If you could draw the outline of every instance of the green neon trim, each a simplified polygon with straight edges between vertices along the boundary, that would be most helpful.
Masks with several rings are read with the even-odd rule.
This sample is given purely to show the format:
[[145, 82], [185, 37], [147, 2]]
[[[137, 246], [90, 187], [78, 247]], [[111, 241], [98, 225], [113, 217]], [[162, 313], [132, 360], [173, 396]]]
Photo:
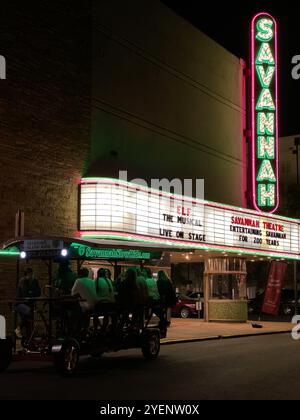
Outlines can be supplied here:
[[256, 109], [257, 111], [261, 111], [266, 109], [270, 111], [274, 111], [276, 110], [272, 96], [270, 90], [266, 88], [265, 88], [261, 91], [257, 104]]
[[127, 242], [130, 241], [140, 242], [148, 244], [153, 244], [157, 245], [159, 243], [170, 246], [171, 244], [173, 248], [183, 249], [183, 248], [191, 250], [193, 249], [205, 251], [210, 251], [223, 252], [235, 254], [237, 253], [245, 255], [249, 255], [251, 256], [256, 255], [275, 258], [282, 258], [288, 260], [300, 260], [300, 256], [286, 256], [282, 254], [278, 254], [266, 251], [255, 251], [257, 252], [246, 251], [242, 249], [237, 248], [234, 250], [222, 247], [222, 246], [218, 247], [206, 246], [207, 245], [201, 246], [194, 244], [189, 245], [183, 244], [185, 245], [173, 244], [168, 242], [160, 241], [158, 242], [149, 240], [149, 241], [143, 239], [135, 238], [127, 238], [121, 237], [117, 235], [104, 235], [98, 234], [100, 235], [82, 235], [82, 237], [98, 239], [120, 239]]
[[269, 160], [265, 159], [262, 163], [259, 170], [257, 177], [257, 181], [259, 182], [263, 182], [267, 181], [275, 183], [276, 182], [276, 178], [271, 164]]
[[269, 88], [272, 81], [273, 77], [275, 73], [275, 66], [268, 66], [267, 68], [267, 72], [265, 72], [265, 70], [263, 66], [261, 65], [256, 65], [256, 71], [262, 88]]
[[[257, 117], [257, 134], [260, 135], [265, 135], [274, 136], [275, 130], [275, 114], [271, 113], [258, 112]], [[263, 126], [263, 130], [261, 130], [261, 126]]]
[[275, 65], [275, 61], [269, 44], [267, 43], [262, 43], [255, 62], [257, 65], [266, 64], [271, 65]]
[[[191, 199], [197, 204], [205, 204], [209, 206], [213, 206], [220, 207], [235, 211], [247, 212], [247, 214], [251, 214], [256, 216], [269, 218], [277, 220], [288, 221], [299, 224], [300, 219], [293, 218], [277, 215], [261, 212], [255, 211], [257, 210], [247, 209], [222, 203], [204, 200], [201, 200], [194, 198]], [[95, 183], [101, 181], [105, 182], [106, 181], [117, 183], [121, 185], [127, 186], [131, 186], [133, 188], [139, 188], [141, 187], [137, 184], [129, 182], [121, 181], [119, 179], [113, 178], [89, 177], [85, 177], [87, 178], [82, 178], [82, 182], [91, 182], [95, 181]], [[154, 189], [148, 188], [146, 190], [153, 191], [156, 193], [160, 193], [162, 192]], [[168, 194], [164, 192], [162, 195], [168, 196]], [[181, 196], [181, 202], [185, 198]], [[175, 195], [169, 194], [169, 195], [173, 196]], [[263, 135], [264, 133], [260, 133]]]
[[273, 39], [274, 35], [273, 27], [274, 23], [271, 19], [262, 18], [257, 21], [256, 27], [258, 32], [256, 36], [256, 39], [262, 42], [269, 42]]
[[[95, 238], [104, 239], [114, 239], [132, 242], [132, 241], [144, 243], [152, 243], [178, 246], [180, 249], [181, 245], [176, 245], [172, 244], [172, 242], [168, 242], [160, 241], [158, 238], [157, 241], [149, 241], [144, 239], [138, 238], [120, 236], [116, 235], [102, 234], [81, 234], [82, 239], [83, 238], [91, 238], [91, 239]], [[189, 248], [189, 245], [182, 245], [184, 247], [188, 246]]]
[[275, 138], [273, 137], [267, 137], [259, 136], [257, 139], [257, 155], [258, 159], [265, 159], [274, 160], [275, 158]]
[[[258, 202], [259, 206], [264, 207], [274, 207], [276, 203], [276, 194], [275, 185], [273, 184], [258, 184], [257, 188], [258, 196]], [[262, 189], [265, 188], [267, 189], [266, 193], [268, 194], [272, 194], [273, 196], [273, 198], [272, 198], [268, 196], [264, 199], [262, 197], [263, 192]], [[272, 191], [269, 190], [271, 189]]]
[[0, 251], [0, 256], [19, 256], [20, 254], [20, 252], [16, 251]]

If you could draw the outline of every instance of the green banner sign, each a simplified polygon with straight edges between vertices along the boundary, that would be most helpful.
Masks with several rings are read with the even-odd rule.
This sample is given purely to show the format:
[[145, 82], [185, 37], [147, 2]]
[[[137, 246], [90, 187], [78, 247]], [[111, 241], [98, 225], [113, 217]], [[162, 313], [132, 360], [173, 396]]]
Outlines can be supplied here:
[[86, 259], [139, 259], [143, 260], [150, 259], [158, 259], [162, 256], [160, 252], [153, 252], [137, 250], [127, 249], [118, 249], [110, 248], [112, 249], [95, 248], [87, 246], [82, 244], [72, 243], [70, 250], [71, 257]]

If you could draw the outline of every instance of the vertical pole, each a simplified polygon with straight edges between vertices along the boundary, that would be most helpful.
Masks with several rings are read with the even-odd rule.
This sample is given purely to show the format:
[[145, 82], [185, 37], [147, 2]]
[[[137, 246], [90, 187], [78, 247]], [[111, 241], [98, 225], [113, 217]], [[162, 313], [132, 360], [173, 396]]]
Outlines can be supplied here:
[[[14, 347], [16, 347], [16, 338], [15, 331], [17, 327], [18, 316], [16, 311], [14, 309], [13, 324], [13, 332], [12, 336], [14, 337]], [[17, 296], [17, 292], [20, 276], [20, 261], [18, 257], [17, 261], [16, 270], [16, 283], [15, 296]]]
[[114, 281], [118, 280], [117, 279], [121, 273], [121, 266], [118, 265], [118, 260], [115, 260], [114, 263]]
[[[203, 307], [200, 305], [202, 305], [201, 302], [201, 281], [200, 272], [199, 274], [199, 286], [198, 284], [199, 289], [198, 300], [199, 302], [198, 303], [199, 305], [198, 318], [201, 319], [201, 314], [200, 307], [203, 312]], [[203, 306], [204, 304], [204, 298], [203, 300]], [[204, 315], [204, 312], [203, 313]]]
[[20, 274], [20, 261], [18, 257], [17, 261], [16, 272], [16, 294], [17, 292], [19, 282]]
[[295, 315], [298, 315], [298, 293], [297, 276], [297, 262], [295, 259], [294, 264], [294, 284], [295, 302]]
[[209, 283], [209, 275], [205, 270], [204, 277], [204, 318], [205, 322], [209, 322]]

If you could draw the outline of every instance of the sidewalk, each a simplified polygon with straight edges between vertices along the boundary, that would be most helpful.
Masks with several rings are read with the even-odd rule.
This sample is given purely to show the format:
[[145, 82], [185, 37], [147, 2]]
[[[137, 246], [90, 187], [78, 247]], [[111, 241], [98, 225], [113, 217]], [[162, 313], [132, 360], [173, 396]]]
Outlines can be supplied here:
[[257, 323], [264, 327], [260, 329], [256, 329], [252, 327], [252, 321], [244, 324], [224, 323], [206, 323], [202, 320], [194, 319], [180, 319], [172, 318], [172, 322], [170, 327], [168, 330], [168, 335], [166, 339], [162, 340], [162, 344], [174, 344], [182, 342], [221, 339], [249, 336], [285, 333], [290, 333], [293, 327], [292, 323], [284, 322], [261, 322]]

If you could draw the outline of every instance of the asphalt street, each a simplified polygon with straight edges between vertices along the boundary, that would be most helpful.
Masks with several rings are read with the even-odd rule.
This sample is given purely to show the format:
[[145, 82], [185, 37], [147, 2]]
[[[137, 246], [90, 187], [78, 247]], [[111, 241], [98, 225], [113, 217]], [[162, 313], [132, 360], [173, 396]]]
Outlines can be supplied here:
[[35, 364], [21, 363], [12, 365], [9, 370], [0, 376], [0, 399], [60, 399], [133, 400], [142, 399], [146, 400], [159, 399], [181, 400], [244, 399], [300, 399], [300, 341], [294, 341], [289, 334], [243, 338], [162, 346], [160, 357], [154, 362], [145, 361], [137, 349], [113, 354], [108, 354], [98, 361], [88, 357], [82, 359], [78, 373], [72, 378], [63, 378], [57, 375], [51, 364]]

